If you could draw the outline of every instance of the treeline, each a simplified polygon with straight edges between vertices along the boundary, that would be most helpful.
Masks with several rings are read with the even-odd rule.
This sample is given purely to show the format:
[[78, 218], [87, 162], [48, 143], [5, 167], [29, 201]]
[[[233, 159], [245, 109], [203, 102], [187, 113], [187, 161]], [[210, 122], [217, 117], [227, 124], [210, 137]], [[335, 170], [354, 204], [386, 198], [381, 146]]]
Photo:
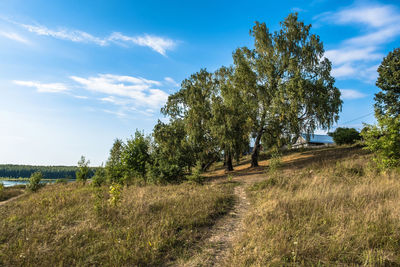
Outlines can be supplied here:
[[[44, 166], [24, 165], [2, 164], [0, 166], [0, 177], [13, 178], [29, 178], [33, 173], [38, 172], [42, 173], [43, 178], [48, 179], [60, 179], [65, 178], [76, 179], [76, 172], [78, 171], [78, 167], [74, 166]], [[94, 174], [95, 168], [91, 168], [90, 173], [90, 177]]]

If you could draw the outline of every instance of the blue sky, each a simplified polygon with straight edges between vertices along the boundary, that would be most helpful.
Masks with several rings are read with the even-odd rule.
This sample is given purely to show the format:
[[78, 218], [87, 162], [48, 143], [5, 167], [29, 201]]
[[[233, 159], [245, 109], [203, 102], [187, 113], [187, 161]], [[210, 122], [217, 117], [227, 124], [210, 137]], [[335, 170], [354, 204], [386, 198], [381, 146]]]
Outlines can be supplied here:
[[256, 21], [265, 22], [271, 30], [279, 29], [279, 24], [291, 11], [299, 12], [299, 18], [313, 25], [312, 32], [319, 35], [324, 44], [327, 56], [333, 63], [333, 75], [336, 79], [336, 86], [342, 90], [343, 109], [337, 126], [361, 128], [362, 122], [373, 123], [373, 96], [378, 90], [374, 84], [377, 76], [376, 70], [383, 57], [390, 51], [399, 46], [400, 36], [400, 3], [396, 1], [228, 1], [86, 1], [1, 0], [0, 8], [0, 163], [59, 165], [75, 165], [81, 155], [85, 155], [94, 167], [106, 161], [109, 150], [115, 138], [127, 139], [137, 129], [150, 133], [154, 125], [161, 116], [159, 110], [170, 94], [177, 91], [182, 80], [202, 68], [212, 71], [223, 65], [230, 65], [232, 50], [242, 46], [253, 46], [249, 31]]

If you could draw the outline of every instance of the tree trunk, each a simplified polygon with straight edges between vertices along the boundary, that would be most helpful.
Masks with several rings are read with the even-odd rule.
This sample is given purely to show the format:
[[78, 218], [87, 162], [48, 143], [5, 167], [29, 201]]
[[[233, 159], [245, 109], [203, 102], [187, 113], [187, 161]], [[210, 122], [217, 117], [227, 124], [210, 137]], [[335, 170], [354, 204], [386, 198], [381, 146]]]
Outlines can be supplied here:
[[226, 170], [229, 171], [233, 171], [232, 156], [230, 152], [227, 153], [226, 166]]
[[251, 157], [251, 167], [257, 167], [259, 166], [258, 161], [259, 152], [260, 148], [260, 143], [263, 132], [263, 128], [262, 130], [261, 128], [257, 134], [257, 135], [254, 146]]

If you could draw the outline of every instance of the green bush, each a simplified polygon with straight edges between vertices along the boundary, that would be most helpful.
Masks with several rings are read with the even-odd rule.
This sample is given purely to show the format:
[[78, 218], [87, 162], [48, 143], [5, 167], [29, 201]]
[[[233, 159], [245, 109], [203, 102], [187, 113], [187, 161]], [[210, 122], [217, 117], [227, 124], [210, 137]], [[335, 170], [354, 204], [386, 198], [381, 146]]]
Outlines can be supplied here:
[[62, 179], [56, 179], [55, 183], [58, 184], [67, 184], [69, 179], [65, 178], [60, 178]]
[[201, 177], [202, 167], [200, 162], [198, 162], [193, 171], [191, 175], [189, 175], [186, 177], [188, 181], [193, 182], [199, 184], [203, 184], [204, 180], [204, 178], [202, 175]]
[[106, 181], [106, 172], [104, 168], [102, 167], [98, 167], [100, 168], [97, 168], [95, 173], [93, 177], [92, 178], [92, 186], [98, 187], [105, 183]]
[[164, 159], [160, 158], [156, 158], [151, 165], [149, 162], [147, 165], [147, 181], [151, 183], [160, 184], [172, 183], [181, 181], [183, 176], [183, 170], [179, 166]]
[[346, 128], [338, 127], [333, 133], [329, 133], [330, 137], [331, 135], [335, 143], [339, 145], [348, 144], [354, 144], [357, 140], [361, 140], [361, 136], [359, 132], [356, 129], [352, 128]]
[[29, 182], [26, 186], [27, 189], [33, 192], [37, 191], [39, 189], [44, 185], [39, 183], [41, 181], [43, 177], [41, 172], [36, 172], [32, 174], [29, 180]]

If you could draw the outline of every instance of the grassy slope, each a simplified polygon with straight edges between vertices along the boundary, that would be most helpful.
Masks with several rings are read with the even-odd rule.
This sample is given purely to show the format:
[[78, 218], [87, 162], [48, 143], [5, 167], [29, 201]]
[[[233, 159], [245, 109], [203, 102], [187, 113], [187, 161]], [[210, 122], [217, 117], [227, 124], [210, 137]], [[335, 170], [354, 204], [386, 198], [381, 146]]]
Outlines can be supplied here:
[[62, 265], [104, 265], [108, 266], [137, 265], [159, 265], [178, 257], [185, 257], [189, 247], [204, 235], [205, 227], [213, 223], [214, 219], [229, 210], [233, 201], [233, 185], [229, 184], [199, 186], [187, 184], [163, 186], [130, 187], [124, 189], [122, 202], [119, 208], [111, 207], [107, 201], [107, 188], [95, 190], [88, 186], [73, 183], [65, 185], [59, 184], [46, 186], [37, 193], [28, 195], [0, 207], [0, 265], [12, 266], [29, 265], [49, 266]]
[[310, 265], [400, 265], [400, 174], [396, 171], [378, 174], [371, 162], [371, 156], [356, 148], [334, 148], [290, 155], [283, 158], [284, 164], [280, 171], [265, 174], [266, 180], [249, 188], [248, 192], [251, 198], [253, 207], [246, 218], [244, 232], [235, 242], [226, 266], [263, 266], [272, 265], [279, 266], [291, 264]]

